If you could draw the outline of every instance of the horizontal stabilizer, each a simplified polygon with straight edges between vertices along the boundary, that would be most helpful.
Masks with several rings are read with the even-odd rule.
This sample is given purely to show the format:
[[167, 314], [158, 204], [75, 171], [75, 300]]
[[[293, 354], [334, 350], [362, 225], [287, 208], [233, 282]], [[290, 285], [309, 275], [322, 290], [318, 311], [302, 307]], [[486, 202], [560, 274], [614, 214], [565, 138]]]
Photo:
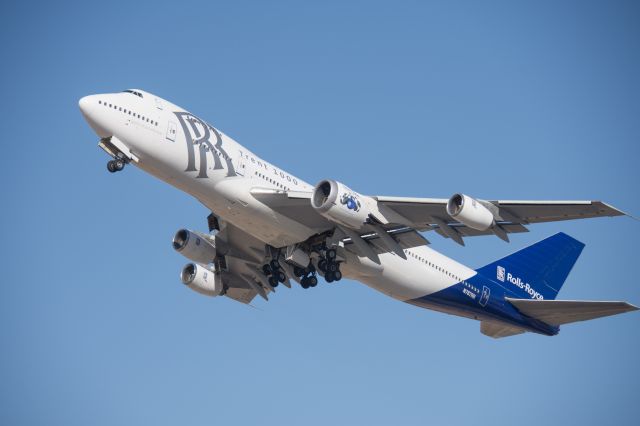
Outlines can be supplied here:
[[523, 314], [539, 320], [551, 325], [558, 325], [593, 319], [638, 310], [637, 307], [626, 302], [616, 301], [576, 301], [554, 300], [542, 300], [520, 299], [507, 298], [505, 299], [519, 310]]
[[519, 334], [524, 333], [526, 330], [508, 325], [503, 323], [490, 321], [481, 321], [481, 333], [490, 337], [495, 338], [499, 338], [506, 337]]

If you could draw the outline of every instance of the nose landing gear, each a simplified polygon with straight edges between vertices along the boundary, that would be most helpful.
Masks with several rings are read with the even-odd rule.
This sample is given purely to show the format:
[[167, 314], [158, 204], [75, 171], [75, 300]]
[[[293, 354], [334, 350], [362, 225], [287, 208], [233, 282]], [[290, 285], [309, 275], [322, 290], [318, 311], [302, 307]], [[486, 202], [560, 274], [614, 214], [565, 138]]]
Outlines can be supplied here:
[[120, 171], [122, 171], [127, 163], [128, 162], [122, 153], [118, 153], [113, 160], [110, 160], [107, 164], [107, 168], [109, 172], [114, 173]]
[[120, 159], [115, 159], [117, 160], [110, 160], [107, 164], [107, 168], [109, 172], [113, 173], [124, 170], [125, 164], [126, 164], [124, 160]]

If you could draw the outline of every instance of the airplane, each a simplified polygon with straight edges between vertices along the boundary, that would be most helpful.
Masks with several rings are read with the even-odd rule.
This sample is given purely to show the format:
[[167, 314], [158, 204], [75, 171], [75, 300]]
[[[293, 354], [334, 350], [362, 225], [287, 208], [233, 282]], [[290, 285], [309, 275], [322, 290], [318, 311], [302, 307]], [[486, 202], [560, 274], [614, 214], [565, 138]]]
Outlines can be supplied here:
[[99, 138], [98, 145], [111, 157], [106, 166], [114, 174], [131, 164], [194, 197], [212, 213], [207, 217], [208, 232], [179, 229], [173, 239], [173, 248], [192, 262], [181, 269], [180, 280], [190, 289], [207, 296], [224, 296], [248, 305], [258, 295], [267, 300], [280, 284], [290, 288], [293, 282], [307, 289], [318, 285], [319, 276], [329, 283], [346, 278], [359, 281], [389, 297], [420, 307], [477, 320], [484, 335], [499, 338], [529, 332], [550, 336], [558, 334], [561, 325], [637, 310], [636, 306], [621, 301], [589, 301], [555, 300], [558, 293], [585, 245], [561, 232], [478, 269], [469, 268], [432, 249], [423, 234], [432, 231], [463, 246], [465, 238], [492, 234], [509, 243], [509, 234], [528, 232], [528, 225], [542, 222], [624, 215], [621, 211], [601, 201], [535, 201], [481, 200], [459, 192], [448, 199], [362, 195], [337, 180], [324, 179], [314, 186], [266, 161], [196, 115], [144, 90], [130, 89], [122, 92], [91, 95], [79, 99], [81, 114]]

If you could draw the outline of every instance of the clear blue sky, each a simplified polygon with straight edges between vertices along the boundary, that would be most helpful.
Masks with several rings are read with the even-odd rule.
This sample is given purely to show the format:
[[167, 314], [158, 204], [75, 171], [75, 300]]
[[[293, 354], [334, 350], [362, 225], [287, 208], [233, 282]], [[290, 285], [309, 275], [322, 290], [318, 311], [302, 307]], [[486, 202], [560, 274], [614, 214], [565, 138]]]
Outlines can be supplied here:
[[[207, 211], [193, 199], [133, 168], [112, 176], [105, 168], [107, 159], [76, 107], [80, 96], [138, 86], [192, 110], [262, 156], [310, 182], [333, 177], [366, 194], [441, 197], [460, 191], [485, 199], [600, 199], [640, 216], [638, 159], [640, 152], [640, 7], [633, 1], [357, 2], [93, 2], [76, 2], [4, 2], [0, 9], [2, 180], [2, 271], [0, 302], [0, 424], [19, 425], [403, 424], [521, 424], [637, 424], [637, 398], [640, 393], [640, 314], [630, 314], [567, 326], [554, 338], [528, 334], [496, 341], [481, 335], [476, 322], [427, 311], [394, 301], [356, 282], [324, 283], [313, 289], [278, 290], [269, 303], [256, 299], [254, 309], [226, 299], [207, 299], [182, 287], [177, 276], [186, 260], [171, 249], [172, 234], [181, 227], [205, 230]], [[473, 239], [464, 249], [436, 235], [428, 235], [434, 248], [475, 268], [561, 230], [587, 244], [559, 297], [567, 299], [614, 299], [640, 304], [639, 259], [640, 224], [628, 217], [534, 226], [507, 244], [494, 237]]]

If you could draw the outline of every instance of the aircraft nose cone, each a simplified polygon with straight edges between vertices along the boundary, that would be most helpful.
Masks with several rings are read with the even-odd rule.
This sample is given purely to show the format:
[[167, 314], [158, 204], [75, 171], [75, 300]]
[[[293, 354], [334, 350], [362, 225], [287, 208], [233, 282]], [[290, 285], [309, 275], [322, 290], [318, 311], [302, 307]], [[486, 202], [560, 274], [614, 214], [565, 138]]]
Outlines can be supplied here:
[[102, 138], [108, 137], [112, 134], [108, 130], [109, 126], [108, 123], [102, 115], [98, 105], [98, 99], [99, 95], [90, 95], [81, 98], [78, 103], [80, 111], [91, 128]]
[[85, 116], [88, 115], [91, 102], [91, 96], [85, 96], [80, 99], [78, 103], [79, 107], [81, 111]]

